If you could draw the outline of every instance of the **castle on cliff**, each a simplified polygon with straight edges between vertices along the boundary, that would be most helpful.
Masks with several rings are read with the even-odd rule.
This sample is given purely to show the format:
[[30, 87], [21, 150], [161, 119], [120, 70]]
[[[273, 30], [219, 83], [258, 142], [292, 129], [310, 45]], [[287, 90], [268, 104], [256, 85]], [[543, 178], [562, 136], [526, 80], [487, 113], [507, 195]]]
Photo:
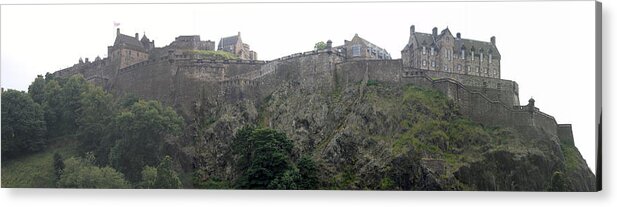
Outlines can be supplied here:
[[234, 54], [238, 59], [219, 59], [191, 51], [215, 51], [215, 42], [201, 40], [199, 36], [179, 36], [170, 45], [160, 48], [155, 47], [154, 42], [145, 37], [123, 35], [118, 29], [114, 45], [108, 47], [108, 57], [103, 59], [97, 57], [94, 62], [84, 61], [54, 73], [58, 78], [79, 74], [89, 81], [115, 94], [133, 94], [146, 99], [156, 99], [175, 108], [181, 115], [190, 117], [197, 106], [201, 105], [204, 98], [233, 103], [242, 100], [250, 100], [258, 104], [280, 87], [301, 87], [307, 90], [335, 91], [336, 88], [375, 81], [385, 84], [411, 84], [440, 91], [460, 106], [460, 112], [476, 122], [488, 125], [525, 128], [530, 127], [540, 128], [555, 141], [562, 139], [573, 142], [570, 124], [558, 124], [554, 118], [537, 108], [532, 98], [527, 105], [520, 105], [518, 84], [514, 81], [501, 79], [500, 63], [501, 57], [493, 37], [487, 42], [465, 39], [458, 32], [455, 37], [447, 28], [438, 33], [438, 28], [433, 28], [432, 34], [417, 32], [412, 24], [407, 44], [403, 47], [401, 59], [392, 59], [388, 51], [356, 35], [350, 40], [339, 46], [333, 46], [331, 41], [327, 41], [327, 48], [297, 53], [271, 60], [257, 60], [257, 53], [251, 50], [248, 44], [243, 42], [240, 33], [235, 36], [221, 38], [217, 50]]

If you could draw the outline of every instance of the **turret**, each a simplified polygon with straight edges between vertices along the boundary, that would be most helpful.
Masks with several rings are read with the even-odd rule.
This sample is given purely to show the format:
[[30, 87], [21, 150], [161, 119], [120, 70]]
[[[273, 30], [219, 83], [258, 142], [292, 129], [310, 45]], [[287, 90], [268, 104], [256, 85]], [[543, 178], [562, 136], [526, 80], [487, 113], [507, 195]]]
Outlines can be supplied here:
[[530, 98], [528, 102], [528, 105], [527, 106], [529, 111], [531, 112], [535, 111], [535, 100], [532, 98]]

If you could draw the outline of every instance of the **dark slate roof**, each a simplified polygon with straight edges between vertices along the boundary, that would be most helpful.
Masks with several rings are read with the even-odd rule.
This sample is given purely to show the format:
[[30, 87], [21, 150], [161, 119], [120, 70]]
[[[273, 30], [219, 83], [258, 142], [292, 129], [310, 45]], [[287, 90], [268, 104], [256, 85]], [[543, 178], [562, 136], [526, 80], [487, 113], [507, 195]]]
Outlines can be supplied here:
[[222, 37], [219, 43], [219, 47], [224, 47], [230, 45], [235, 45], [238, 40], [238, 35], [234, 35], [236, 36], [224, 37], [223, 39]]
[[125, 45], [136, 49], [140, 49], [144, 50], [144, 48], [140, 41], [137, 38], [122, 34], [118, 34], [115, 40], [114, 45], [115, 46], [120, 45], [124, 43]]
[[[500, 58], [500, 54], [497, 49], [496, 46], [489, 42], [467, 39], [457, 39], [454, 36], [455, 42], [455, 50], [460, 50], [464, 46], [469, 52], [473, 47], [476, 52], [478, 52], [482, 49], [487, 54], [490, 50], [495, 58]], [[433, 35], [431, 34], [416, 32], [415, 34], [417, 43], [416, 41], [415, 45], [422, 46], [424, 45], [428, 47], [436, 44], [437, 40], [442, 37], [447, 29], [441, 32], [437, 39], [433, 38]], [[436, 48], [439, 50], [439, 46]]]
[[415, 34], [417, 43], [415, 43], [419, 46], [424, 45], [429, 46], [434, 43], [434, 39], [432, 35], [433, 34], [422, 33], [416, 32]]
[[377, 49], [382, 51], [389, 55], [389, 53], [384, 49], [368, 41], [363, 38], [360, 37], [357, 34], [353, 37], [356, 38], [356, 37], [366, 45], [368, 45], [368, 46], [373, 48], [377, 48]]
[[486, 42], [468, 39], [456, 39], [455, 37], [455, 50], [459, 50], [464, 46], [467, 51], [471, 51], [472, 47], [476, 53], [482, 50], [483, 52], [487, 53], [492, 52], [493, 56], [496, 58], [500, 58], [500, 55], [496, 47], [496, 46], [489, 42]]
[[147, 35], [146, 37], [145, 33], [141, 39], [141, 42], [144, 43], [149, 43], [150, 41], [148, 37], [147, 39]]

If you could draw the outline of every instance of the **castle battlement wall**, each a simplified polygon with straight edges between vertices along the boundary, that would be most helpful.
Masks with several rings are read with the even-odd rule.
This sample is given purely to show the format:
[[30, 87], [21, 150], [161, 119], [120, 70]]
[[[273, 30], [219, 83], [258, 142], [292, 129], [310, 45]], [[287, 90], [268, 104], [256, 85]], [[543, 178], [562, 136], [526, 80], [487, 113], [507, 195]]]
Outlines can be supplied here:
[[520, 127], [522, 128], [533, 127], [539, 128], [550, 135], [557, 141], [558, 131], [558, 125], [555, 119], [551, 116], [542, 112], [537, 108], [530, 110], [529, 106], [513, 106], [511, 102], [505, 103], [490, 97], [486, 94], [451, 78], [437, 78], [431, 77], [424, 73], [417, 73], [409, 72], [403, 77], [404, 72], [400, 60], [391, 60], [389, 61], [349, 61], [338, 64], [336, 71], [337, 83], [342, 85], [351, 84], [355, 84], [365, 81], [372, 80], [394, 84], [413, 84], [422, 87], [430, 88], [440, 91], [460, 105], [461, 113], [467, 116], [472, 120], [486, 125], [506, 127]]

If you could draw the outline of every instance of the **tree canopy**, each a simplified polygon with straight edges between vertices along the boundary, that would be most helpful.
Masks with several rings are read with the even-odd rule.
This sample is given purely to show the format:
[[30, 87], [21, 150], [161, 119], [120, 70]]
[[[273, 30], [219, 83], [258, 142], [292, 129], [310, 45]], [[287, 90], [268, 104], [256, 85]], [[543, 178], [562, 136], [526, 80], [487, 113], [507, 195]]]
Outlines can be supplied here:
[[39, 104], [35, 103], [29, 95], [24, 92], [9, 89], [1, 94], [1, 116], [2, 134], [1, 138], [2, 144], [2, 158], [5, 159], [21, 155], [39, 151], [45, 148], [46, 144], [46, 135], [47, 129], [42, 108]]

